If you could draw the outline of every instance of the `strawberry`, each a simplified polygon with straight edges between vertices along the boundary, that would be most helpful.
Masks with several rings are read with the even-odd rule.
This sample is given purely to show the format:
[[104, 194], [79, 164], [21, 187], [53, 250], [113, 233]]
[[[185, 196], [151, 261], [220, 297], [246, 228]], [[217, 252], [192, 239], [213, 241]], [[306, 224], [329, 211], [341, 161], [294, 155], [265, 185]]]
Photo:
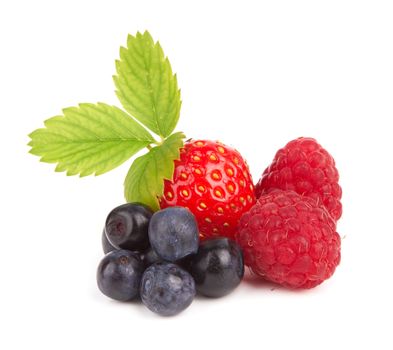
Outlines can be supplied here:
[[247, 212], [255, 203], [254, 185], [246, 162], [236, 150], [219, 142], [203, 140], [188, 140], [180, 151], [180, 159], [175, 161], [175, 168], [172, 182], [165, 179], [163, 195], [160, 199], [160, 207], [165, 208], [171, 206], [182, 206], [188, 208], [195, 216], [198, 222], [201, 238], [217, 236], [222, 236], [233, 238], [235, 233], [238, 222], [243, 213]]

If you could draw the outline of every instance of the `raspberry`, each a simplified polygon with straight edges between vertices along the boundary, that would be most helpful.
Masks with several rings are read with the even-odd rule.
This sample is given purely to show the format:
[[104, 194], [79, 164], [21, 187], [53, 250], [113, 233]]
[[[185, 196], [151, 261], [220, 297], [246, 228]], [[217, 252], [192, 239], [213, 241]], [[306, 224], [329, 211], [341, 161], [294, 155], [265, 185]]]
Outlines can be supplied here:
[[336, 221], [342, 216], [342, 206], [340, 201], [342, 194], [341, 186], [338, 184], [339, 174], [335, 166], [335, 162], [333, 158], [315, 139], [302, 137], [289, 142], [289, 143], [277, 152], [271, 164], [264, 172], [256, 187], [256, 194], [257, 198], [262, 194], [267, 193], [274, 188], [286, 190], [292, 190], [298, 193], [315, 199], [319, 203], [323, 204]]
[[323, 206], [318, 206], [314, 199], [301, 196], [293, 191], [273, 190], [268, 194], [262, 195], [251, 209], [240, 218], [239, 228], [236, 239], [243, 250], [245, 258], [245, 264], [250, 267], [253, 272], [269, 280], [290, 288], [311, 288], [317, 286], [332, 275], [340, 261], [340, 248], [341, 242], [340, 237], [336, 231], [336, 223]]
[[175, 161], [175, 169], [172, 181], [164, 180], [164, 193], [160, 200], [160, 207], [165, 208], [171, 206], [180, 206], [188, 208], [196, 217], [200, 232], [201, 240], [207, 237], [222, 236], [233, 238], [238, 222], [242, 214], [250, 209], [255, 202], [255, 197], [253, 181], [246, 162], [236, 150], [219, 142], [204, 140], [191, 140], [186, 142], [180, 153], [180, 159]]

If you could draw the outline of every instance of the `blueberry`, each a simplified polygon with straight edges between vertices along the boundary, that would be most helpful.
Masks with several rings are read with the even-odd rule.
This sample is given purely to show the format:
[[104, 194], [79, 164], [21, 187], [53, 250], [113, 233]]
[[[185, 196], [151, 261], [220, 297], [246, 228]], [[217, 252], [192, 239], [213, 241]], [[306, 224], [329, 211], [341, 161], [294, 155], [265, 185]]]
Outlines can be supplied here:
[[196, 255], [192, 256], [188, 259], [187, 269], [191, 274], [195, 281], [197, 291], [201, 294], [210, 297], [220, 297], [229, 293], [239, 285], [243, 277], [244, 273], [243, 255], [239, 246], [233, 241], [227, 238], [213, 238], [202, 242]]
[[163, 316], [172, 316], [186, 309], [192, 302], [196, 293], [194, 280], [190, 274], [175, 264], [167, 262], [160, 262], [152, 265], [144, 271], [141, 283], [140, 292], [142, 302], [152, 311]]
[[107, 238], [105, 232], [105, 228], [102, 233], [102, 239], [101, 237], [102, 247], [105, 254], [106, 254], [112, 251], [113, 251], [117, 249], [113, 246], [112, 245]]
[[113, 299], [121, 301], [127, 301], [136, 298], [139, 294], [140, 281], [144, 270], [144, 265], [137, 253], [125, 250], [116, 250], [107, 254], [101, 261], [97, 270], [97, 284], [102, 293]]
[[145, 269], [146, 268], [153, 264], [157, 262], [161, 262], [163, 261], [151, 247], [149, 249], [142, 253], [142, 259], [145, 265]]
[[173, 262], [197, 251], [199, 240], [199, 233], [197, 223], [193, 214], [188, 209], [181, 207], [170, 207], [156, 212], [151, 218], [148, 232], [151, 245], [159, 257], [165, 260]]
[[141, 251], [149, 247], [148, 230], [149, 221], [153, 213], [148, 207], [138, 203], [128, 203], [117, 207], [110, 212], [106, 220], [105, 231], [107, 237], [112, 246], [119, 249], [136, 250]]

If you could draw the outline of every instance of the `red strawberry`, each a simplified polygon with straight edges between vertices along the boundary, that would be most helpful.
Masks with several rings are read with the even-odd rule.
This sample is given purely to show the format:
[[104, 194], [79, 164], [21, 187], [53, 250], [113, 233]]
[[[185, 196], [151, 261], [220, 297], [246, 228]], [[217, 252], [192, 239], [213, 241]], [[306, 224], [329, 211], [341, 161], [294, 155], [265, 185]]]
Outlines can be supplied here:
[[246, 162], [236, 150], [218, 142], [203, 140], [191, 140], [186, 142], [180, 153], [180, 160], [175, 161], [175, 167], [173, 181], [165, 180], [164, 193], [160, 200], [161, 209], [171, 206], [180, 206], [187, 207], [195, 216], [198, 222], [201, 238], [217, 236], [225, 236], [233, 239], [240, 216], [249, 210], [255, 202], [255, 198], [253, 182]]

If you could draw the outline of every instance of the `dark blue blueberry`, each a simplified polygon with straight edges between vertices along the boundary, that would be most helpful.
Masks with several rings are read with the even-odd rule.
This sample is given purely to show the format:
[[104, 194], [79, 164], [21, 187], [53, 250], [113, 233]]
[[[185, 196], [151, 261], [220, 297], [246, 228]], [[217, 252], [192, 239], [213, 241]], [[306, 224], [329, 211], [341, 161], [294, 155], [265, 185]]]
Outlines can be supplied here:
[[227, 238], [215, 238], [206, 240], [201, 243], [197, 253], [189, 258], [187, 264], [187, 269], [191, 274], [195, 281], [197, 291], [201, 294], [210, 297], [220, 297], [229, 293], [239, 285], [244, 275], [244, 270], [243, 255], [240, 247], [233, 241]]
[[105, 232], [105, 228], [102, 233], [102, 240], [101, 238], [102, 243], [102, 247], [105, 254], [106, 254], [112, 251], [116, 250], [117, 249], [113, 246], [112, 245], [107, 238]]
[[121, 301], [127, 301], [136, 298], [139, 294], [140, 281], [144, 270], [144, 264], [137, 253], [125, 250], [116, 250], [107, 254], [101, 261], [97, 270], [97, 284], [102, 293], [113, 299]]
[[170, 207], [156, 212], [151, 218], [149, 226], [149, 237], [150, 243], [158, 256], [165, 260], [173, 262], [178, 260], [186, 256], [194, 253], [198, 250], [199, 234], [197, 223], [193, 214], [188, 209], [181, 207]]
[[143, 262], [144, 262], [146, 268], [153, 264], [157, 262], [161, 262], [163, 261], [151, 247], [150, 248], [141, 254]]
[[151, 311], [163, 316], [172, 316], [186, 309], [192, 302], [196, 293], [194, 280], [189, 273], [173, 263], [165, 262], [155, 263], [145, 270], [141, 282], [140, 293], [142, 301]]
[[149, 221], [153, 214], [153, 212], [147, 207], [138, 203], [128, 203], [117, 207], [110, 212], [106, 220], [105, 231], [107, 237], [111, 245], [118, 249], [136, 250], [141, 251], [149, 248], [148, 229]]

